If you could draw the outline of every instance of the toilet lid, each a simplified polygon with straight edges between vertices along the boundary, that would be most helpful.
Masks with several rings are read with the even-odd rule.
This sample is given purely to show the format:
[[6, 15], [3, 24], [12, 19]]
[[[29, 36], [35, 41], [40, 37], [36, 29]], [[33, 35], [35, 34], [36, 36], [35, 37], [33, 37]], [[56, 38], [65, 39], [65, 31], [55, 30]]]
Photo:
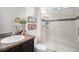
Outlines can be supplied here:
[[45, 45], [41, 44], [36, 44], [35, 46], [38, 50], [42, 50], [42, 51], [47, 49]]

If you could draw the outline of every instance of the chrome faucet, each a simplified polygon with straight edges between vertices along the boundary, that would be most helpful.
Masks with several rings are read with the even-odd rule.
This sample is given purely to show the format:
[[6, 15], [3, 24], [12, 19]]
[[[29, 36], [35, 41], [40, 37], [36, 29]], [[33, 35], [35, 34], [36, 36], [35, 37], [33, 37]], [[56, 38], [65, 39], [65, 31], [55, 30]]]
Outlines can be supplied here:
[[21, 34], [22, 35], [26, 36], [26, 30], [23, 30]]
[[15, 35], [15, 32], [11, 32], [10, 35], [11, 36]]

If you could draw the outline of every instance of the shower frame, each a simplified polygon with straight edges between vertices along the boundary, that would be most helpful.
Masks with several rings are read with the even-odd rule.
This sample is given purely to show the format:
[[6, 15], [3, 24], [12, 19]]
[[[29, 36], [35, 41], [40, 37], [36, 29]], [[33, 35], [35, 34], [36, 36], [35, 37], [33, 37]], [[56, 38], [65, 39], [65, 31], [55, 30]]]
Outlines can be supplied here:
[[[64, 21], [75, 21], [79, 19], [79, 16], [75, 16], [77, 17], [71, 18], [60, 19], [50, 20], [46, 20], [42, 19], [43, 22], [45, 22], [46, 26], [50, 23], [48, 22], [53, 22]], [[41, 43], [43, 43], [42, 40], [43, 40], [42, 37], [42, 24], [41, 27]], [[57, 53], [57, 48], [56, 49], [55, 53], [56, 51]], [[55, 46], [57, 47], [57, 45]]]

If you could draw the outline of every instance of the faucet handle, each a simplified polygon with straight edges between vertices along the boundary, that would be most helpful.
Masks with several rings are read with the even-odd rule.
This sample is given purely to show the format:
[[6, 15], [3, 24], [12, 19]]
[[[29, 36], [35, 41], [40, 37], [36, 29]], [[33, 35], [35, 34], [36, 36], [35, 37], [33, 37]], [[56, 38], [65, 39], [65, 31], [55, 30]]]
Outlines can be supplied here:
[[14, 34], [15, 36], [15, 32], [11, 32], [12, 37]]
[[15, 34], [15, 32], [12, 32], [12, 34]]
[[26, 36], [26, 30], [24, 30], [21, 32], [21, 36], [22, 35]]

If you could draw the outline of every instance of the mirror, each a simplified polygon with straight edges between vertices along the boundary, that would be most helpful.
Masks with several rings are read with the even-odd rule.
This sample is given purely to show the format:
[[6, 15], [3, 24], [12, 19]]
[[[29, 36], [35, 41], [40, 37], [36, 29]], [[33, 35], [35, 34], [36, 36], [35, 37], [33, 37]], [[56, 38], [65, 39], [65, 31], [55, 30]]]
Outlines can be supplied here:
[[16, 17], [22, 18], [26, 16], [25, 13], [26, 15], [25, 11], [26, 13], [26, 8], [22, 7], [0, 7], [0, 34], [4, 33], [15, 32], [16, 29], [15, 24], [14, 22]]

